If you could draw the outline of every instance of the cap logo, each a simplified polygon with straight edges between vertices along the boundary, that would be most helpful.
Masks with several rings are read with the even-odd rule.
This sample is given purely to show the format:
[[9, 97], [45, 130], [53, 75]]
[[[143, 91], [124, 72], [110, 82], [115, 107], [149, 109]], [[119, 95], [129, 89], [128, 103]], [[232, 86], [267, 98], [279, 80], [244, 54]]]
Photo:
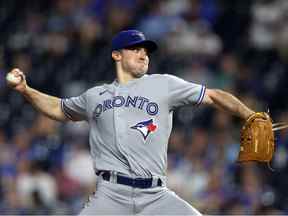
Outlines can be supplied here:
[[134, 36], [138, 36], [142, 39], [145, 39], [145, 37], [143, 33], [141, 32], [136, 32], [131, 34]]

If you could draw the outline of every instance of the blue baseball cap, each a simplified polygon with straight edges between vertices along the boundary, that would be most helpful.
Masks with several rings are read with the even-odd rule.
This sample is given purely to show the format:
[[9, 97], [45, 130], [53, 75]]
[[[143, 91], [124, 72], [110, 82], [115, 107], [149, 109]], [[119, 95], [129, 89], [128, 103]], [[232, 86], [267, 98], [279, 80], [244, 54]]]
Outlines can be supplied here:
[[141, 32], [137, 30], [126, 30], [120, 32], [112, 38], [112, 51], [119, 50], [124, 48], [128, 48], [133, 46], [140, 45], [146, 48], [148, 51], [150, 53], [154, 51], [158, 48], [157, 44], [153, 41], [152, 40], [148, 40], [146, 39], [144, 34]]

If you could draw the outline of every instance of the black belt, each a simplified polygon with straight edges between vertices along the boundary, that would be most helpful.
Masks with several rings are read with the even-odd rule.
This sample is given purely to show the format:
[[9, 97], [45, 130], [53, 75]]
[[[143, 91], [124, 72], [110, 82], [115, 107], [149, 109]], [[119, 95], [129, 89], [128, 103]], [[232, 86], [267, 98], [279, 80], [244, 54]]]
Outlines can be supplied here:
[[[142, 188], [142, 189], [146, 188], [150, 188], [153, 187], [153, 179], [154, 178], [132, 178], [118, 174], [115, 174], [116, 177], [115, 181], [116, 183], [125, 185], [137, 188]], [[110, 181], [111, 176], [111, 172], [109, 171], [100, 170], [96, 172], [97, 177], [98, 176], [102, 176], [103, 179], [107, 181]], [[158, 178], [157, 181], [157, 183], [154, 187], [157, 186], [162, 186], [162, 182], [160, 178]]]

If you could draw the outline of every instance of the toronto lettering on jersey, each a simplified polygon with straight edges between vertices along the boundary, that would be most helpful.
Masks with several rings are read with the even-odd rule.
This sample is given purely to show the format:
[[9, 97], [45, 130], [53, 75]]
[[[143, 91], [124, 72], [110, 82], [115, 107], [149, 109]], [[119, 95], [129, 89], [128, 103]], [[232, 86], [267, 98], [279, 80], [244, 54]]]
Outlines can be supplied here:
[[158, 104], [154, 102], [150, 102], [150, 100], [144, 97], [138, 96], [131, 97], [131, 96], [124, 97], [122, 96], [116, 96], [112, 98], [105, 100], [101, 103], [97, 104], [97, 105], [94, 110], [93, 114], [93, 118], [98, 118], [102, 113], [107, 111], [108, 110], [120, 107], [135, 108], [142, 110], [145, 110], [148, 114], [152, 116], [157, 114], [159, 110]]

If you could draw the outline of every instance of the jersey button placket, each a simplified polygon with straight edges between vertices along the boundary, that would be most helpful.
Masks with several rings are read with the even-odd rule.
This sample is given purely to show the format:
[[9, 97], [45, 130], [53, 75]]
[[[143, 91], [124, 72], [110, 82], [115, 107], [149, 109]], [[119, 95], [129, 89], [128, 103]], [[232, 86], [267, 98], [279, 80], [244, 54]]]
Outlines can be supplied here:
[[[124, 105], [119, 107], [114, 107], [114, 119], [115, 129], [117, 134], [116, 139], [117, 139], [117, 143], [119, 146], [123, 147], [122, 142], [123, 144], [123, 134], [125, 130], [124, 125], [125, 118], [122, 117], [123, 109]], [[121, 96], [125, 98], [127, 93], [125, 94], [123, 87], [119, 87], [118, 89], [119, 90], [114, 93], [116, 93], [115, 96]], [[120, 148], [122, 149], [124, 148]]]
[[[120, 142], [119, 135], [120, 137], [119, 128], [119, 112], [118, 108], [115, 108], [114, 106], [113, 111], [113, 118], [115, 137], [115, 142], [116, 146], [119, 146]], [[115, 91], [113, 96], [115, 97], [116, 96], [120, 95], [119, 92], [119, 87], [117, 87], [117, 89]]]
[[[125, 104], [122, 106], [114, 108], [114, 119], [116, 134], [117, 132], [116, 139], [116, 145], [117, 145], [120, 152], [124, 155], [127, 160], [129, 168], [133, 170], [132, 166], [133, 162], [131, 161], [129, 149], [126, 145], [130, 143], [128, 142], [127, 141], [127, 131], [128, 127], [127, 123], [127, 119], [129, 116], [129, 112], [125, 106]], [[120, 86], [117, 92], [118, 94], [114, 96], [121, 96], [125, 98], [127, 98], [129, 93], [128, 92], [128, 87], [124, 86]]]

